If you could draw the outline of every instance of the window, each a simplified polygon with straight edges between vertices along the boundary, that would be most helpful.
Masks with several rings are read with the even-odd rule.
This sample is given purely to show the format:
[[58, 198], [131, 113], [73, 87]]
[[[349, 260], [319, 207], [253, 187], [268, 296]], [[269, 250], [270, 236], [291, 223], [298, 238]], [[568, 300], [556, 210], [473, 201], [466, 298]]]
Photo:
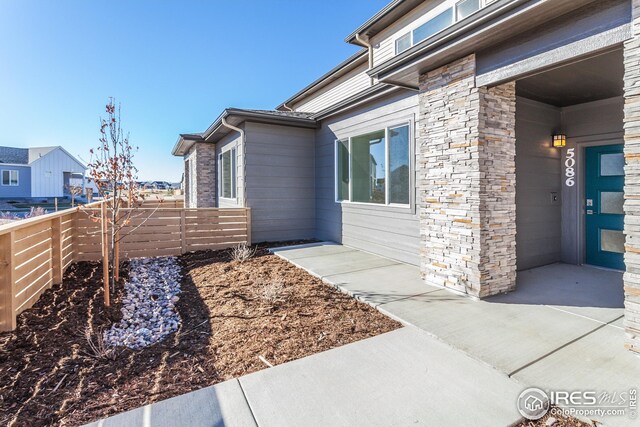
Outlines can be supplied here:
[[336, 147], [337, 171], [337, 198], [339, 201], [346, 200], [350, 200], [350, 195], [349, 190], [350, 186], [349, 181], [350, 181], [349, 164], [349, 140], [337, 141]]
[[336, 171], [336, 200], [340, 201], [386, 205], [395, 204], [408, 205], [410, 201], [410, 139], [409, 124], [403, 124], [337, 141], [335, 149]]
[[3, 170], [2, 173], [2, 185], [7, 186], [17, 186], [19, 185], [18, 178], [19, 174], [18, 170]]
[[411, 32], [408, 32], [396, 40], [395, 45], [396, 54], [403, 52], [408, 49], [412, 46], [411, 36]]
[[456, 22], [466, 18], [482, 8], [496, 0], [460, 0], [456, 2], [450, 0], [451, 7], [449, 7], [418, 27], [396, 39], [395, 44], [395, 53], [398, 54], [407, 50], [416, 44], [436, 34], [450, 26]]
[[219, 169], [219, 185], [220, 197], [230, 199], [236, 199], [236, 176], [237, 172], [236, 163], [236, 149], [233, 148], [218, 155]]
[[456, 20], [460, 20], [472, 14], [481, 8], [480, 0], [462, 0], [456, 4]]
[[413, 30], [413, 40], [414, 44], [426, 39], [451, 25], [454, 19], [453, 14], [453, 9], [449, 8], [425, 23]]

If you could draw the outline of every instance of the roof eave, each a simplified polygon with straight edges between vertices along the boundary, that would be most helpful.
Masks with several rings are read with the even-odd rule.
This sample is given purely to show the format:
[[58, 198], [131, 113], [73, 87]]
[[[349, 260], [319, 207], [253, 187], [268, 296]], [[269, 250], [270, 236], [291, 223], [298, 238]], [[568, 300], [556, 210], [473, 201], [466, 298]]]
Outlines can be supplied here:
[[[522, 20], [526, 18], [528, 10], [543, 7], [550, 9], [545, 13], [557, 16], [594, 1], [590, 0], [571, 1], [567, 0], [555, 3], [552, 8], [547, 1], [513, 0], [498, 0], [471, 16], [469, 20], [462, 21], [439, 34], [418, 44], [392, 59], [369, 70], [367, 74], [383, 82], [394, 84], [415, 85], [408, 77], [402, 76], [412, 67], [420, 68], [420, 73], [424, 73], [436, 68], [454, 59], [495, 44], [512, 35], [509, 30], [516, 34], [522, 31]], [[520, 21], [519, 25], [513, 24], [514, 19]]]
[[172, 155], [177, 156], [183, 156], [186, 154], [193, 144], [202, 140], [202, 138], [196, 135], [192, 134], [180, 134], [180, 135], [174, 146], [172, 150]]
[[381, 24], [381, 29], [387, 27], [390, 23], [395, 21], [408, 12], [420, 4], [424, 0], [393, 0], [349, 35], [345, 38], [345, 42], [356, 45], [366, 47], [358, 41], [356, 35], [370, 37], [380, 32], [375, 28], [381, 21], [386, 21]]
[[[231, 119], [235, 118], [240, 119], [233, 125], [238, 125], [246, 121], [262, 123], [283, 125], [314, 129], [318, 127], [316, 120], [311, 118], [284, 116], [274, 116], [274, 115], [257, 111], [250, 111], [234, 108], [226, 108], [220, 115], [200, 136], [192, 134], [181, 134], [171, 153], [176, 156], [184, 156], [194, 143], [201, 142], [207, 142], [220, 130], [224, 128], [228, 130], [223, 136], [232, 131], [223, 125], [222, 120], [227, 118]], [[214, 140], [212, 143], [218, 142]]]

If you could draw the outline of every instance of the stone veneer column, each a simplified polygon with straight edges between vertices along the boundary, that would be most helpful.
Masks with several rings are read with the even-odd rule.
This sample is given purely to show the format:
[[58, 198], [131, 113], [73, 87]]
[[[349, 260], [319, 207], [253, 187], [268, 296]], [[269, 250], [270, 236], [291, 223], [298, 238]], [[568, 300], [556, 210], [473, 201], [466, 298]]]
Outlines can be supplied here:
[[516, 276], [515, 225], [515, 82], [491, 88], [475, 86], [475, 55], [471, 55], [420, 76], [420, 121], [418, 141], [418, 199], [420, 203], [422, 276], [427, 283], [445, 287], [481, 298], [515, 289]]
[[185, 179], [190, 178], [186, 181], [185, 194], [185, 203], [188, 208], [201, 208], [216, 207], [216, 159], [215, 144], [200, 142], [193, 145], [185, 156], [185, 167], [188, 163], [190, 166], [189, 170], [185, 170]]
[[624, 257], [626, 268], [624, 276], [625, 308], [625, 316], [624, 323], [626, 334], [625, 347], [640, 354], [640, 0], [632, 0], [632, 27], [633, 37], [624, 43], [624, 143], [625, 165], [625, 202], [624, 206], [625, 216], [624, 232], [626, 236], [625, 253]]

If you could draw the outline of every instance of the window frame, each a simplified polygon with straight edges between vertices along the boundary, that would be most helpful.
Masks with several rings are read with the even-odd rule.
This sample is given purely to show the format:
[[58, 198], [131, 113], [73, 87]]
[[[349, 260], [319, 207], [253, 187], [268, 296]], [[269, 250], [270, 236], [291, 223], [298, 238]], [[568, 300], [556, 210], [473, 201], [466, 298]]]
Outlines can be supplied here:
[[[435, 8], [428, 13], [433, 12], [433, 15], [429, 17], [426, 21], [422, 22], [419, 25], [404, 27], [409, 29], [401, 35], [394, 39], [394, 51], [396, 56], [410, 49], [416, 45], [437, 35], [459, 22], [463, 20], [467, 19], [495, 1], [496, 0], [479, 0], [479, 8], [469, 15], [463, 18], [458, 18], [458, 13], [457, 6], [465, 0], [458, 0], [451, 2], [445, 2], [440, 6], [449, 4], [447, 7], [442, 7], [441, 9]], [[449, 9], [452, 9], [452, 20], [451, 24], [441, 30], [418, 42], [415, 42], [414, 31], [418, 28], [426, 24]], [[399, 40], [408, 35], [410, 35], [410, 45], [406, 50], [398, 51], [397, 45]], [[434, 10], [438, 10], [437, 14]]]
[[[414, 161], [414, 136], [413, 121], [409, 119], [405, 120], [400, 120], [392, 124], [376, 126], [374, 130], [365, 130], [346, 137], [338, 138], [334, 140], [334, 202], [337, 204], [358, 205], [370, 207], [411, 209], [415, 205], [414, 196], [415, 192], [414, 177], [415, 172]], [[376, 132], [384, 130], [385, 138], [385, 203], [364, 202], [352, 201], [353, 195], [352, 145], [352, 139], [357, 137]], [[402, 127], [408, 126], [408, 161], [409, 171], [408, 188], [409, 199], [408, 203], [389, 203], [390, 197], [389, 191], [390, 181], [390, 172], [389, 162], [390, 158], [389, 139], [389, 130]], [[340, 166], [338, 162], [338, 146], [344, 141], [348, 141], [349, 185], [349, 200], [341, 200], [339, 197], [339, 184], [338, 175]]]
[[[395, 51], [395, 55], [397, 55], [406, 51], [410, 49], [414, 46], [413, 39], [413, 30], [411, 30], [407, 32], [398, 37], [394, 40]], [[409, 40], [409, 47], [401, 51], [398, 48], [398, 42], [402, 39], [408, 36]]]
[[[218, 155], [218, 189], [219, 199], [234, 201], [238, 200], [237, 199], [237, 148], [238, 147], [234, 146], [221, 151]], [[223, 155], [228, 152], [230, 152], [230, 159], [231, 165], [230, 169], [231, 173], [231, 197], [225, 197], [223, 189]]]
[[[0, 179], [0, 183], [2, 186], [6, 186], [15, 187], [20, 185], [19, 180], [19, 170], [13, 169], [2, 169]], [[4, 183], [4, 175], [7, 171], [9, 175], [7, 184]], [[15, 184], [12, 184], [12, 180], [13, 181], [11, 177], [12, 173], [15, 173]]]

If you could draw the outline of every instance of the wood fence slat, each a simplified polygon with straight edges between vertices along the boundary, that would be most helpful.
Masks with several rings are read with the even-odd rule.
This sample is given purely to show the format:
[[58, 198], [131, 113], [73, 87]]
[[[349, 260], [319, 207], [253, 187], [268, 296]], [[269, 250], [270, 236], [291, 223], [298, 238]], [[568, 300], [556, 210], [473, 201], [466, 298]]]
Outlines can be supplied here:
[[16, 267], [18, 267], [43, 253], [51, 250], [51, 238], [49, 237], [48, 239], [38, 243], [33, 246], [27, 250], [19, 253], [15, 257]]
[[[53, 284], [61, 282], [65, 269], [75, 261], [99, 260], [108, 250], [102, 222], [90, 220], [89, 213], [94, 213], [98, 218], [107, 213], [106, 204], [100, 201], [83, 207], [46, 215], [7, 226], [0, 226], [0, 301], [0, 330], [10, 330], [16, 327], [15, 315], [32, 306], [42, 293]], [[140, 216], [131, 219], [130, 223], [120, 230], [124, 238], [119, 246], [123, 258], [129, 258], [177, 255], [194, 250], [216, 250], [229, 248], [244, 242], [251, 242], [251, 211], [244, 208], [226, 208], [184, 209], [182, 202], [173, 202], [166, 204], [144, 203]]]
[[0, 331], [9, 331], [15, 329], [16, 325], [15, 304], [15, 292], [14, 288], [15, 284], [15, 263], [14, 259], [15, 255], [15, 232], [11, 231], [0, 236], [0, 327]]
[[52, 244], [52, 255], [51, 259], [52, 267], [52, 276], [53, 284], [57, 284], [62, 283], [63, 275], [63, 255], [61, 221], [61, 217], [58, 217], [51, 220], [52, 222], [51, 232]]

